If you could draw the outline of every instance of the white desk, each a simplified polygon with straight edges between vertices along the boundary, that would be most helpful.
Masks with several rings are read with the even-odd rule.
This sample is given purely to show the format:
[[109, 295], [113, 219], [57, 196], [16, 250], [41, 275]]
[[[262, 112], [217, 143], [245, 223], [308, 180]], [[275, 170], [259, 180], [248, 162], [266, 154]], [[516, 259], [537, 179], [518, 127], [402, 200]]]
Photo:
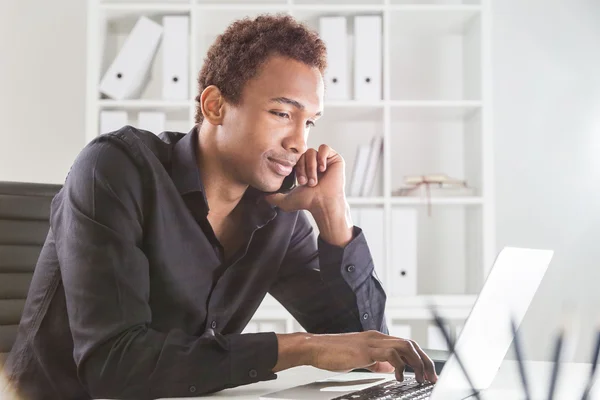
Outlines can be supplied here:
[[[297, 367], [280, 372], [276, 380], [261, 382], [225, 390], [209, 395], [195, 398], [218, 398], [244, 400], [257, 399], [260, 395], [308, 383], [333, 376], [337, 373], [316, 369], [312, 367]], [[496, 400], [523, 399], [520, 380], [516, 363], [512, 361], [505, 361], [499, 371], [491, 387], [482, 394], [482, 400]], [[566, 400], [575, 399], [579, 400], [589, 372], [590, 364], [562, 364], [561, 373], [557, 388], [555, 400]], [[543, 362], [528, 362], [526, 366], [530, 385], [534, 399], [546, 399], [548, 386], [548, 378], [551, 373], [551, 363]], [[600, 400], [600, 381], [595, 387], [590, 400]], [[573, 393], [572, 388], [576, 389]]]

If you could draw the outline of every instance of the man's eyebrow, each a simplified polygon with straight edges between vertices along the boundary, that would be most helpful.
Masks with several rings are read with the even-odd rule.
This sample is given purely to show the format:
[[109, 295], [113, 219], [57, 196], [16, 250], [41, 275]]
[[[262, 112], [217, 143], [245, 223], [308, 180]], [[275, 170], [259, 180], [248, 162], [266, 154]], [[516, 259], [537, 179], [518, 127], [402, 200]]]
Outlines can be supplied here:
[[[299, 109], [300, 110], [304, 110], [305, 108], [304, 104], [301, 103], [293, 99], [292, 99], [285, 97], [275, 97], [277, 98], [273, 98], [269, 101], [284, 104], [289, 104]], [[318, 111], [315, 115], [316, 116], [321, 116], [322, 112]]]

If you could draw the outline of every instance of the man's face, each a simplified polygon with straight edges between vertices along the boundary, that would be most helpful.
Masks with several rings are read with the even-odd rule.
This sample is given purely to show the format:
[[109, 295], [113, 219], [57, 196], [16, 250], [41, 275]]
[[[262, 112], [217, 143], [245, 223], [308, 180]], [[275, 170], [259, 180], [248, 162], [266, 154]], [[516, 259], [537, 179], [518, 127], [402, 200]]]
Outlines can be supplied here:
[[272, 56], [262, 67], [258, 75], [246, 83], [243, 90], [240, 104], [236, 106], [229, 106], [224, 118], [219, 139], [221, 151], [229, 168], [233, 167], [234, 174], [241, 182], [266, 192], [279, 190], [285, 176], [289, 175], [291, 168], [306, 150], [309, 131], [322, 112], [324, 87], [321, 74], [317, 68], [312, 68], [300, 62], [279, 56]]

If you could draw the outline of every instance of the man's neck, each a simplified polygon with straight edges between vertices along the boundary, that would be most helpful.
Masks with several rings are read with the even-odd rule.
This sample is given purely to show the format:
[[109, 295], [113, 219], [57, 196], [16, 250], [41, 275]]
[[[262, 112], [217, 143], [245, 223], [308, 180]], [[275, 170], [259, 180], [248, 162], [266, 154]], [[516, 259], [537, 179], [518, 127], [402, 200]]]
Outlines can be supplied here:
[[248, 187], [247, 185], [241, 185], [233, 180], [230, 173], [223, 164], [221, 160], [214, 140], [214, 136], [213, 132], [202, 131], [201, 129], [198, 136], [198, 155], [197, 159], [200, 175], [209, 207], [209, 215], [219, 219], [228, 217], [239, 203]]

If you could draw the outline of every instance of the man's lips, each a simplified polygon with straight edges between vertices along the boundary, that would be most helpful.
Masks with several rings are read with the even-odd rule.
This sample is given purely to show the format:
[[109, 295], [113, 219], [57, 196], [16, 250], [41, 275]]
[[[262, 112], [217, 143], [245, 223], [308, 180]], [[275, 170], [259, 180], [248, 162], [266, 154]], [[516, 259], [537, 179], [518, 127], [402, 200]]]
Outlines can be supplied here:
[[285, 176], [290, 175], [295, 164], [295, 163], [292, 162], [288, 160], [279, 159], [271, 158], [267, 158], [270, 162], [270, 164], [277, 173]]

